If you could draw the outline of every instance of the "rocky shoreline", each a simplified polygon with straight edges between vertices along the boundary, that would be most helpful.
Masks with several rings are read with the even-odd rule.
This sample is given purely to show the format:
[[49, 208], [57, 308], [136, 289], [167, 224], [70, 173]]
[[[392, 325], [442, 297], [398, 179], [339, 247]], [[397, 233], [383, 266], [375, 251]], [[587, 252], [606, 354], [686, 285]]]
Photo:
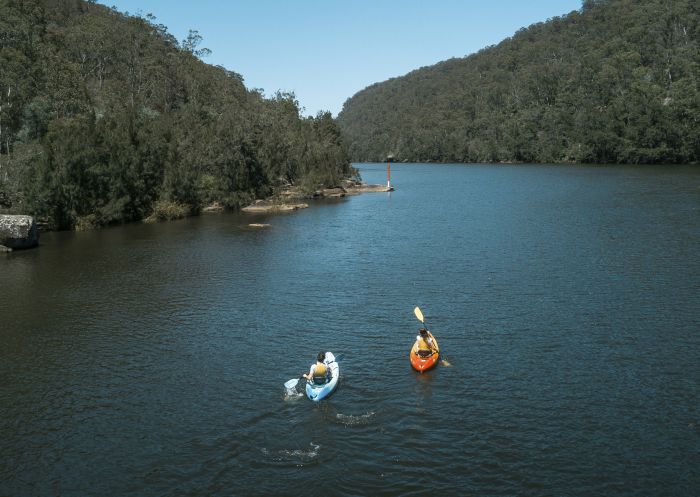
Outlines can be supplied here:
[[295, 211], [306, 208], [310, 205], [302, 200], [315, 199], [320, 199], [341, 198], [350, 195], [356, 195], [369, 192], [386, 192], [391, 190], [387, 186], [378, 184], [366, 184], [358, 181], [350, 180], [344, 180], [340, 186], [315, 191], [312, 195], [304, 194], [294, 186], [288, 186], [281, 190], [278, 194], [266, 199], [260, 199], [256, 200], [251, 204], [241, 209], [245, 213], [278, 213]]
[[[290, 212], [309, 207], [307, 200], [314, 200], [340, 198], [347, 196], [370, 192], [383, 192], [392, 191], [387, 186], [378, 184], [368, 184], [349, 179], [344, 181], [337, 187], [318, 190], [310, 194], [292, 185], [286, 185], [274, 195], [266, 199], [258, 199], [251, 204], [242, 208], [242, 212], [253, 214], [270, 214]], [[40, 227], [34, 217], [26, 215], [0, 215], [0, 252], [11, 252], [17, 249], [25, 249], [37, 247], [39, 240]], [[225, 209], [218, 203], [201, 210], [204, 212], [221, 212]], [[265, 223], [250, 223], [249, 228], [264, 229], [271, 226]]]

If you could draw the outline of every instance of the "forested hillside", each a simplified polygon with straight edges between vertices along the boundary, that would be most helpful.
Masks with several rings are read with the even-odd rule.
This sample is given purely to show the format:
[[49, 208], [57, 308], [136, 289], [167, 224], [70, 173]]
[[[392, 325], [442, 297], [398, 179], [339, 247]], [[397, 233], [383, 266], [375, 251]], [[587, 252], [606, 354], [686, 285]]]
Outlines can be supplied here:
[[153, 16], [129, 16], [87, 0], [0, 0], [0, 207], [45, 217], [58, 228], [87, 227], [140, 219], [153, 215], [165, 217], [198, 210], [203, 205], [217, 201], [234, 208], [256, 197], [267, 195], [276, 183], [291, 182], [311, 189], [321, 185], [332, 185], [353, 172], [337, 126], [329, 113], [302, 119], [294, 94], [281, 94], [266, 100], [259, 92], [246, 90], [241, 76], [222, 67], [209, 66], [199, 59], [209, 51], [200, 47], [201, 38], [195, 31], [179, 43]]
[[389, 154], [406, 161], [492, 162], [690, 163], [700, 158], [700, 17], [698, 0], [584, 0], [581, 10], [522, 29], [511, 38], [468, 57], [445, 61], [366, 88], [346, 101], [338, 121], [350, 144], [351, 159], [359, 161], [382, 160]]

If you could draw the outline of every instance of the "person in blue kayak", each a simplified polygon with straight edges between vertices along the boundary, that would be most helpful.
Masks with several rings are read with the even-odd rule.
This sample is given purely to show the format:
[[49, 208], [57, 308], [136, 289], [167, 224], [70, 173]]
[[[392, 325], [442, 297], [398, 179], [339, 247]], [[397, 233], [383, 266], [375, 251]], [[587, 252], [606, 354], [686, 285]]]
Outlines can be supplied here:
[[308, 374], [304, 374], [303, 377], [307, 379], [307, 381], [317, 384], [323, 384], [327, 382], [328, 378], [328, 368], [324, 362], [325, 356], [325, 352], [319, 352], [317, 356], [317, 362], [311, 366], [310, 370]]
[[418, 355], [422, 357], [427, 357], [431, 355], [435, 352], [435, 344], [428, 330], [424, 328], [420, 328], [416, 340], [418, 347]]

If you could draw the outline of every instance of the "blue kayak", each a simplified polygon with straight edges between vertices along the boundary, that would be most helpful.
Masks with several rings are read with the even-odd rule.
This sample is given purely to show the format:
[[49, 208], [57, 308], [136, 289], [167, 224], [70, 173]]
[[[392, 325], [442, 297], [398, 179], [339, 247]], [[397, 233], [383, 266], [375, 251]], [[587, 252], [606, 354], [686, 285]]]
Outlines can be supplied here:
[[330, 373], [330, 377], [326, 383], [320, 384], [316, 384], [307, 380], [306, 387], [306, 393], [309, 399], [313, 401], [319, 401], [327, 397], [334, 391], [337, 386], [339, 375], [339, 366], [335, 359], [335, 355], [330, 352], [326, 352], [324, 361]]

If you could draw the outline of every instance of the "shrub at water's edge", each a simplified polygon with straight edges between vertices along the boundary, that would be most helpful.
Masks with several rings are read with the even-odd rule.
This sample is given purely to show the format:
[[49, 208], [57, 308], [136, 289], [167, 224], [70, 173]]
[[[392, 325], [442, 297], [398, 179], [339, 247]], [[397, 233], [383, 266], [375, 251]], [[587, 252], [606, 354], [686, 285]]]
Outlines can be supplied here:
[[184, 204], [160, 200], [155, 203], [153, 213], [143, 221], [147, 222], [166, 221], [184, 218], [192, 213], [190, 207]]
[[352, 160], [361, 162], [382, 160], [391, 153], [397, 161], [420, 162], [488, 162], [697, 163], [700, 159], [700, 15], [697, 0], [584, 0], [581, 10], [519, 30], [513, 37], [468, 57], [451, 59], [366, 88], [347, 100], [337, 119], [348, 140]]
[[84, 229], [144, 219], [167, 219], [201, 211], [202, 207], [216, 203], [233, 210], [270, 195], [279, 178], [288, 183], [307, 185], [308, 189], [331, 186], [354, 173], [338, 127], [328, 112], [304, 119], [294, 94], [278, 92], [273, 98], [265, 98], [259, 90], [247, 90], [239, 74], [201, 61], [208, 51], [199, 47], [202, 38], [194, 31], [180, 43], [152, 16], [129, 16], [90, 1], [69, 2], [0, 0], [0, 68], [0, 124], [0, 209], [5, 212], [30, 213], [56, 229]]

